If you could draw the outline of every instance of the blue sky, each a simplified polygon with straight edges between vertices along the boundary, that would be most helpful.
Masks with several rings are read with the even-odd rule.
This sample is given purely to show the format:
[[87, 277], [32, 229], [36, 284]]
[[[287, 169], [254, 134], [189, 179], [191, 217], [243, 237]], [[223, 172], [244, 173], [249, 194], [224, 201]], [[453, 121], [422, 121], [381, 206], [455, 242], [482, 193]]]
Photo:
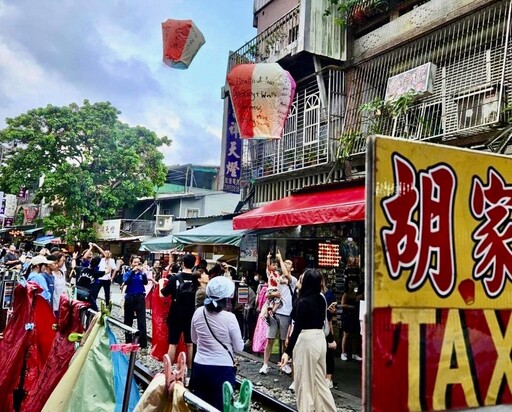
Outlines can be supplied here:
[[[225, 81], [228, 52], [239, 48], [256, 35], [252, 22], [253, 1], [249, 0], [67, 0], [0, 0], [0, 129], [5, 126], [5, 118], [14, 117], [31, 109], [49, 104], [61, 106], [88, 99], [92, 102], [108, 100], [122, 112], [121, 120], [133, 126], [141, 125], [174, 140], [170, 147], [163, 149], [166, 164], [219, 164], [222, 123], [222, 102], [219, 92]], [[162, 46], [161, 23], [169, 18], [178, 19], [192, 19], [205, 36], [206, 42], [199, 51], [188, 70], [172, 69], [162, 63]]]

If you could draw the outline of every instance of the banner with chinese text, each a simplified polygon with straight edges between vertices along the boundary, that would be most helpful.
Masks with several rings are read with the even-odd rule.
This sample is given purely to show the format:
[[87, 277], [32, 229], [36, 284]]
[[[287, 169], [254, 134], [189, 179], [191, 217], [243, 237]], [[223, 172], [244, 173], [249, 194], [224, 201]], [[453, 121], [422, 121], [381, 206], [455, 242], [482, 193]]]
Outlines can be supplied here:
[[368, 294], [370, 309], [367, 350], [366, 406], [373, 411], [404, 410], [415, 411], [460, 409], [512, 403], [512, 363], [510, 355], [512, 348], [512, 184], [512, 159], [508, 157], [432, 144], [380, 137], [369, 139], [367, 163], [368, 179], [368, 246], [367, 255], [374, 258], [368, 265]]
[[228, 99], [227, 121], [226, 134], [225, 160], [224, 169], [224, 178], [223, 191], [233, 193], [240, 193], [241, 162], [242, 158], [242, 143], [238, 126], [236, 122], [232, 105], [230, 99]]

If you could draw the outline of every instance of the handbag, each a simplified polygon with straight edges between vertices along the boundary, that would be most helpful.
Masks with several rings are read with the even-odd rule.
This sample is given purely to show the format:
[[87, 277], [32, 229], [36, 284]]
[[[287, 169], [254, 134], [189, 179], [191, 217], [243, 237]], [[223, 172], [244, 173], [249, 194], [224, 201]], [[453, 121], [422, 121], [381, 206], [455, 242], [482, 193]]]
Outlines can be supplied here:
[[327, 308], [328, 306], [327, 301], [324, 295], [324, 294], [320, 293], [323, 298], [325, 302], [326, 306], [325, 313], [325, 317], [323, 326], [323, 330], [324, 334], [326, 337], [329, 335], [330, 331], [330, 327], [327, 314]]
[[235, 370], [235, 374], [236, 374], [238, 366], [237, 362], [235, 360], [233, 355], [227, 346], [218, 339], [213, 332], [213, 331], [210, 326], [206, 315], [206, 310], [203, 306], [203, 315], [205, 319], [206, 324], [210, 332], [213, 337], [228, 353], [231, 358], [233, 363], [233, 367]]

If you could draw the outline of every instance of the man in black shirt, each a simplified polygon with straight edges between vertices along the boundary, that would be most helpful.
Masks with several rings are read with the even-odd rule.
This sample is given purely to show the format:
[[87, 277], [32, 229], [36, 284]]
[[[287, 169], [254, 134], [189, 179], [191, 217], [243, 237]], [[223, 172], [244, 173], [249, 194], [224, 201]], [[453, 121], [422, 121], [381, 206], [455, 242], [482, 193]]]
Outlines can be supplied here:
[[4, 258], [4, 262], [5, 264], [8, 268], [12, 268], [16, 266], [21, 264], [21, 263], [16, 252], [16, 247], [14, 244], [10, 245], [9, 250], [6, 254]]
[[168, 354], [172, 362], [174, 362], [177, 346], [182, 333], [184, 334], [184, 340], [187, 345], [187, 366], [190, 370], [192, 366], [193, 349], [193, 345], [191, 337], [191, 323], [195, 308], [195, 293], [198, 287], [198, 278], [192, 274], [192, 270], [195, 264], [196, 257], [190, 253], [183, 256], [183, 268], [181, 272], [170, 277], [166, 285], [161, 289], [160, 293], [164, 296], [172, 296], [173, 301], [170, 307], [167, 322], [169, 330], [168, 340], [169, 344]]

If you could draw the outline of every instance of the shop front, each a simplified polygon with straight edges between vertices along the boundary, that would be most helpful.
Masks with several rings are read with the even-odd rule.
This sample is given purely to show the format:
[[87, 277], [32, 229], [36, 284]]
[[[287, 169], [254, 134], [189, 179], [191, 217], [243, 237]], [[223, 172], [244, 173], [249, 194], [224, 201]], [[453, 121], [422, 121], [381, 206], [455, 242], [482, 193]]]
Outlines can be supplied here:
[[363, 291], [364, 252], [365, 188], [364, 182], [358, 181], [350, 184], [309, 188], [233, 218], [234, 229], [259, 230], [258, 239], [257, 266], [259, 271], [264, 271], [268, 252], [275, 253], [278, 248], [284, 258], [294, 261], [295, 276], [299, 276], [306, 268], [317, 268], [323, 273], [328, 287], [335, 294], [336, 300], [340, 303], [345, 287], [345, 282], [348, 277], [356, 279]]
[[253, 231], [247, 230], [233, 230], [233, 219], [226, 219], [217, 221], [192, 229], [187, 230], [173, 235], [173, 239], [182, 246], [184, 250], [196, 253], [202, 258], [212, 261], [220, 259], [237, 268], [237, 274], [252, 273], [256, 270], [257, 258], [257, 239]]

